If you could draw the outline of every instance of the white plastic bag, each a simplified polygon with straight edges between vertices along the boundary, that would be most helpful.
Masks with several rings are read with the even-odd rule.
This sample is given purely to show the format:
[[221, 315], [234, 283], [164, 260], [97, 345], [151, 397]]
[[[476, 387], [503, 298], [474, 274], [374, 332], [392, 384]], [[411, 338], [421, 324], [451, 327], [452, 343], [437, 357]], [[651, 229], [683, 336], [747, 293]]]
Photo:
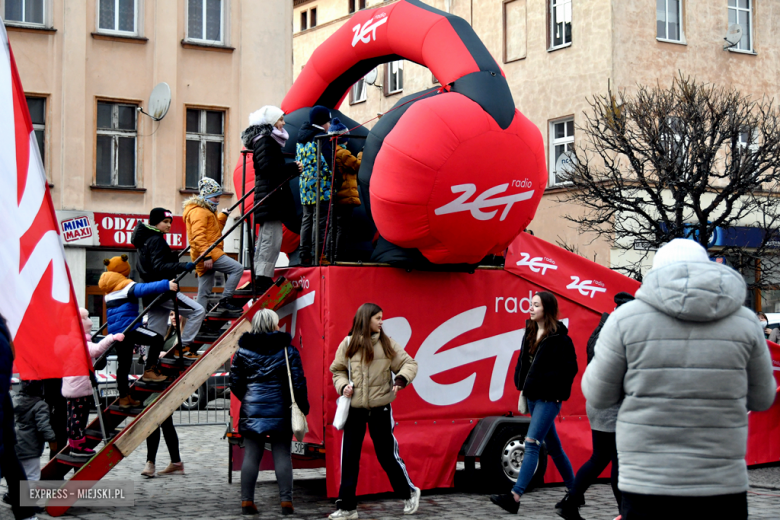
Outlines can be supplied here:
[[[337, 407], [333, 423], [337, 430], [343, 430], [346, 423], [351, 405], [351, 397], [342, 396], [337, 399]], [[347, 358], [349, 385], [352, 385], [350, 360]]]
[[518, 403], [518, 410], [520, 414], [525, 415], [529, 413], [527, 401], [526, 397], [523, 394], [521, 390]]

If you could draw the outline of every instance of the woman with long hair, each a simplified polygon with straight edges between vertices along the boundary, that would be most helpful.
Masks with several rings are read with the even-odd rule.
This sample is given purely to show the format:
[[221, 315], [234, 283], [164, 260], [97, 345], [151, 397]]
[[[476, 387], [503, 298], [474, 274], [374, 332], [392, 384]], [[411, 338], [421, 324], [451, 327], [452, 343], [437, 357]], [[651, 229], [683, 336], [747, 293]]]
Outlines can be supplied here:
[[337, 511], [330, 515], [330, 519], [353, 520], [358, 519], [356, 495], [361, 452], [367, 426], [372, 439], [378, 460], [388, 477], [395, 493], [404, 500], [404, 514], [415, 514], [419, 504], [420, 490], [411, 482], [405, 465], [399, 454], [398, 444], [393, 434], [395, 424], [392, 413], [391, 404], [398, 392], [412, 382], [417, 372], [417, 363], [394, 341], [382, 331], [383, 311], [374, 303], [365, 303], [358, 308], [350, 334], [340, 344], [330, 369], [336, 391], [341, 395], [351, 398], [351, 406], [343, 432], [341, 463], [341, 481]]
[[[245, 450], [241, 471], [242, 514], [255, 516], [259, 512], [254, 502], [255, 487], [266, 442], [271, 444], [276, 477], [279, 487], [282, 515], [294, 514], [292, 499], [293, 477], [291, 454], [292, 427], [291, 420], [292, 397], [306, 416], [309, 412], [306, 380], [299, 351], [291, 344], [291, 334], [279, 330], [277, 313], [269, 309], [260, 309], [252, 319], [252, 331], [243, 334], [239, 340], [239, 348], [233, 358], [230, 376], [230, 390], [241, 402], [238, 430], [243, 439]], [[291, 396], [287, 370], [287, 358], [289, 362], [294, 396]]]
[[515, 385], [521, 392], [521, 399], [526, 399], [531, 421], [526, 435], [524, 456], [518, 478], [510, 494], [491, 495], [492, 502], [513, 514], [517, 514], [521, 497], [535, 473], [542, 441], [546, 442], [546, 447], [563, 479], [568, 490], [572, 489], [574, 478], [572, 467], [557, 435], [554, 423], [564, 401], [570, 397], [573, 381], [578, 371], [576, 354], [566, 326], [558, 320], [558, 301], [552, 293], [542, 291], [533, 296], [529, 319], [526, 323], [526, 330], [515, 370]]

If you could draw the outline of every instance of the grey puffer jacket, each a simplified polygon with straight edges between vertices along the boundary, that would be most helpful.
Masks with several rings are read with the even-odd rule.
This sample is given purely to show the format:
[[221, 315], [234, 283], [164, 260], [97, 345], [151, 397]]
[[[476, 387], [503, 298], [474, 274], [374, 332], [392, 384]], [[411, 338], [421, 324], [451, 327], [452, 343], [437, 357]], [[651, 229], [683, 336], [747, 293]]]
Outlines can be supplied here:
[[617, 418], [616, 439], [620, 463], [619, 490], [630, 493], [687, 496], [707, 496], [745, 492], [749, 488], [745, 459], [749, 410], [765, 410], [773, 404], [776, 387], [767, 344], [755, 314], [743, 306], [747, 288], [741, 276], [731, 268], [711, 262], [679, 262], [649, 271], [634, 301], [622, 305], [609, 318], [601, 331], [595, 350], [595, 354], [582, 379], [582, 390], [589, 403], [598, 408], [606, 408], [624, 399]]
[[19, 459], [23, 460], [40, 457], [44, 449], [44, 441], [55, 442], [56, 437], [50, 425], [48, 406], [42, 397], [18, 394], [13, 400], [16, 423], [16, 433], [17, 437], [16, 452]]

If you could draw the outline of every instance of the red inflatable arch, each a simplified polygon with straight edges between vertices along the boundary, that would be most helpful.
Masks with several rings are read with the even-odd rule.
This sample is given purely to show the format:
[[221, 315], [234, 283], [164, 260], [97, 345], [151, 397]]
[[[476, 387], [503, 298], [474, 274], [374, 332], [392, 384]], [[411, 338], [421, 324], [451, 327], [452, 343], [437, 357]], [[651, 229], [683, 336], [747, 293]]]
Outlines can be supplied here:
[[378, 64], [402, 58], [428, 67], [445, 87], [399, 107], [398, 113], [383, 117], [370, 134], [360, 172], [361, 183], [369, 184], [370, 198], [368, 208], [382, 238], [401, 248], [417, 249], [434, 264], [477, 263], [487, 254], [501, 252], [532, 220], [546, 184], [545, 154], [540, 131], [517, 110], [502, 70], [464, 19], [439, 11], [416, 0], [403, 0], [387, 6], [358, 12], [314, 52], [281, 105], [286, 113], [318, 104], [338, 108], [352, 85]]

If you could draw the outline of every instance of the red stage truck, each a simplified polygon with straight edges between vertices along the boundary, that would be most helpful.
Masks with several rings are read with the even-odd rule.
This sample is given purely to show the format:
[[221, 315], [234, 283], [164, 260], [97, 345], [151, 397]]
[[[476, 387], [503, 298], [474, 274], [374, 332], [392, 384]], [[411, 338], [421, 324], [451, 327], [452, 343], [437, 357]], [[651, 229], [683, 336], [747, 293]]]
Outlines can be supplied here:
[[[340, 480], [341, 433], [332, 426], [337, 396], [329, 369], [338, 345], [349, 332], [356, 309], [364, 302], [376, 302], [384, 311], [384, 330], [419, 362], [417, 378], [392, 403], [400, 452], [415, 485], [427, 489], [453, 486], [456, 461], [465, 459], [467, 469], [479, 459], [483, 481], [490, 481], [503, 490], [517, 476], [523, 454], [524, 435], [530, 418], [517, 415], [518, 394], [512, 378], [533, 293], [548, 289], [558, 296], [561, 320], [566, 323], [577, 351], [579, 369], [570, 399], [564, 404], [555, 426], [575, 469], [585, 462], [591, 451], [591, 437], [580, 382], [586, 367], [586, 342], [603, 313], [614, 310], [613, 295], [621, 291], [635, 292], [639, 284], [608, 269], [524, 233], [510, 247], [505, 269], [481, 268], [472, 273], [409, 272], [392, 267], [340, 266], [283, 269], [279, 271], [301, 289], [298, 299], [279, 310], [281, 328], [291, 333], [301, 354], [308, 385], [311, 411], [308, 417], [310, 432], [294, 447], [296, 467], [327, 467], [327, 496], [337, 496]], [[770, 411], [754, 415], [753, 421], [763, 415], [761, 427], [750, 430], [756, 441], [749, 451], [749, 463], [761, 463], [779, 459], [780, 437], [767, 435], [780, 423], [777, 403]], [[365, 437], [358, 494], [388, 492], [392, 489], [374, 454], [369, 434]], [[561, 482], [558, 471], [542, 457], [537, 481]], [[232, 470], [240, 470], [241, 448], [232, 446]], [[236, 429], [240, 402], [232, 397], [231, 412]], [[272, 468], [271, 457], [264, 457], [263, 469]]]

